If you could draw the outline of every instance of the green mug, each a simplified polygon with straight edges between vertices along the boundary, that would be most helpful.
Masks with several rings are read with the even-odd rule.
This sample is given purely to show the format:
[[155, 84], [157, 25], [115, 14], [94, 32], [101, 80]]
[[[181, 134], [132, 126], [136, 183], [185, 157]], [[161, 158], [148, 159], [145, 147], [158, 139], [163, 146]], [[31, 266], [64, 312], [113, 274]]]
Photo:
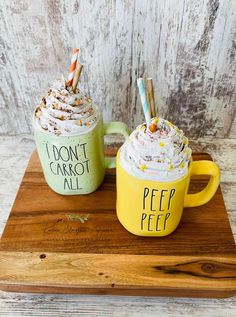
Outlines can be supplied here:
[[104, 152], [104, 135], [114, 133], [122, 134], [127, 139], [129, 135], [129, 131], [127, 125], [121, 122], [117, 122], [103, 123], [101, 114], [99, 120], [94, 127], [83, 133], [77, 135], [67, 136], [59, 136], [50, 134], [41, 130], [34, 124], [34, 133], [37, 149], [46, 181], [50, 188], [56, 192], [63, 195], [67, 195], [88, 194], [95, 191], [102, 184], [104, 177], [106, 168], [113, 168], [116, 164], [116, 158], [105, 157]]

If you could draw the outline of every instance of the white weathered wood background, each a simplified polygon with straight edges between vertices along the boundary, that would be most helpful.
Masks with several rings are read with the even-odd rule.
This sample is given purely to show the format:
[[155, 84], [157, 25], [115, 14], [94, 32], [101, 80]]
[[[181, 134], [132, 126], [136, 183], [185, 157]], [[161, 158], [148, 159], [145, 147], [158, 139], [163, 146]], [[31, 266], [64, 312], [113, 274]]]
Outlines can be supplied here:
[[80, 61], [85, 65], [81, 80], [81, 87], [90, 94], [103, 111], [106, 120], [123, 120], [132, 128], [144, 120], [136, 87], [136, 76], [153, 77], [159, 114], [168, 118], [181, 127], [191, 137], [213, 136], [220, 137], [236, 137], [235, 105], [236, 97], [235, 91], [236, 5], [235, 0], [134, 0], [36, 0], [0, 0], [0, 94], [0, 133], [5, 134], [31, 133], [31, 112], [50, 83], [62, 73], [67, 74], [72, 47], [80, 46]]
[[[222, 173], [221, 185], [233, 232], [236, 239], [236, 174], [235, 170], [236, 144], [236, 125], [235, 112], [236, 92], [235, 87], [236, 65], [235, 61], [236, 45], [236, 0], [56, 0], [0, 0], [0, 136], [0, 197], [0, 236], [5, 224], [30, 154], [35, 146], [32, 136], [31, 117], [33, 109], [50, 83], [62, 73], [67, 74], [71, 51], [74, 46], [80, 47], [80, 60], [85, 66], [81, 78], [81, 87], [90, 94], [103, 111], [106, 120], [123, 120], [132, 128], [144, 120], [136, 87], [137, 76], [153, 77], [159, 114], [168, 118], [181, 127], [189, 137], [197, 139], [191, 143], [194, 150], [210, 152], [220, 166]], [[236, 297], [222, 300], [157, 298], [151, 297], [79, 296], [17, 294], [0, 292], [0, 316], [16, 317], [21, 316], [94, 316], [98, 317], [111, 316], [189, 316], [235, 317]]]

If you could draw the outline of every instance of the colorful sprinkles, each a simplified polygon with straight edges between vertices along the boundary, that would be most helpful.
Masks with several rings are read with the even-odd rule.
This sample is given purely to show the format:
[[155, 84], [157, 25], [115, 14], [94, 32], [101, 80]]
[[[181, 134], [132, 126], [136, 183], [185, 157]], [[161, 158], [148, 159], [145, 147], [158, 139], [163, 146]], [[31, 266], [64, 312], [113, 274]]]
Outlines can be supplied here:
[[131, 166], [135, 167], [141, 172], [152, 177], [151, 175], [158, 175], [158, 178], [165, 177], [169, 179], [171, 177], [182, 176], [185, 172], [191, 157], [191, 150], [188, 146], [188, 139], [183, 135], [183, 131], [179, 129], [170, 122], [161, 118], [156, 117], [151, 119], [149, 123], [145, 123], [138, 126], [130, 136], [127, 143], [125, 143], [126, 147], [128, 161], [126, 162]]
[[138, 167], [140, 168], [139, 169], [143, 171], [145, 171], [147, 169], [147, 165], [142, 165]]
[[37, 120], [38, 125], [44, 130], [52, 133], [57, 135], [64, 134], [77, 133], [93, 125], [97, 121], [96, 110], [93, 106], [91, 99], [83, 94], [77, 89], [75, 94], [71, 87], [67, 87], [64, 79], [62, 78], [54, 83], [40, 103], [35, 112], [35, 116]]

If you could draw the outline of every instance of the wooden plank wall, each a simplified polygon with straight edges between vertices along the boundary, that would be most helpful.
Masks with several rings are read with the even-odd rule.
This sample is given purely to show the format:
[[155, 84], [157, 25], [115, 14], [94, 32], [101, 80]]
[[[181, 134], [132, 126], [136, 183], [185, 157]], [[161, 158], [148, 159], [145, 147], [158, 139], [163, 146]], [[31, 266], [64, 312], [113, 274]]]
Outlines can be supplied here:
[[67, 74], [71, 49], [75, 46], [81, 47], [80, 60], [85, 65], [81, 80], [81, 87], [90, 94], [103, 111], [105, 120], [123, 120], [132, 128], [144, 120], [136, 85], [137, 76], [153, 77], [155, 86], [155, 96], [158, 103], [159, 114], [166, 117], [186, 131], [187, 135], [195, 138], [207, 136], [236, 138], [235, 104], [236, 98], [235, 92], [236, 4], [236, 0], [155, 0], [151, 1], [135, 0], [43, 0], [31, 1], [5, 0], [0, 3], [0, 134], [31, 133], [31, 114], [40, 97], [54, 79], [60, 77], [61, 73]]

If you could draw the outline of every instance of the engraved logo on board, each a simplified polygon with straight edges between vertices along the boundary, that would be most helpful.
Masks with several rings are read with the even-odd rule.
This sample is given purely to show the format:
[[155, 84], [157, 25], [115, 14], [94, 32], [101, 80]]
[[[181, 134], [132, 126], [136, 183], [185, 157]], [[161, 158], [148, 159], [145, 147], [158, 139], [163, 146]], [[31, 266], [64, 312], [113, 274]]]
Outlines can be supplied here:
[[66, 214], [67, 221], [66, 219], [59, 219], [46, 226], [44, 229], [44, 233], [47, 234], [53, 234], [57, 233], [66, 234], [78, 234], [82, 231], [85, 231], [77, 224], [83, 224], [88, 221], [88, 220], [90, 216], [89, 214]]

